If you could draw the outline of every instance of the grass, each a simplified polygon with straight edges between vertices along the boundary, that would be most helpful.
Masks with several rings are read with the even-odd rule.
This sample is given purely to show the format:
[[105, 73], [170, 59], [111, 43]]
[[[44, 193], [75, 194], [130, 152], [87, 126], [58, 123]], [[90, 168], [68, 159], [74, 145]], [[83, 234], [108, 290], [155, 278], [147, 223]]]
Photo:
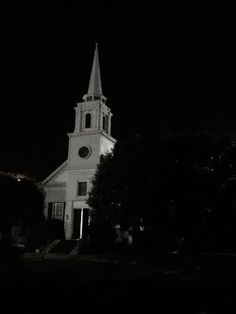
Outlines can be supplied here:
[[69, 311], [81, 313], [101, 313], [110, 312], [115, 313], [128, 312], [133, 313], [137, 312], [174, 313], [229, 313], [230, 307], [234, 306], [234, 301], [236, 290], [236, 256], [230, 256], [211, 255], [199, 256], [187, 256], [159, 255], [152, 259], [149, 255], [147, 259], [138, 260], [134, 264], [132, 259], [125, 259], [120, 257], [108, 259], [103, 255], [97, 255], [97, 259], [93, 258], [77, 260], [75, 259], [64, 261], [50, 260], [28, 261], [13, 265], [11, 270], [3, 274], [1, 282], [1, 304], [7, 306], [7, 311], [2, 313], [11, 313], [15, 310], [23, 309], [25, 314], [45, 313], [43, 314], [64, 313]]

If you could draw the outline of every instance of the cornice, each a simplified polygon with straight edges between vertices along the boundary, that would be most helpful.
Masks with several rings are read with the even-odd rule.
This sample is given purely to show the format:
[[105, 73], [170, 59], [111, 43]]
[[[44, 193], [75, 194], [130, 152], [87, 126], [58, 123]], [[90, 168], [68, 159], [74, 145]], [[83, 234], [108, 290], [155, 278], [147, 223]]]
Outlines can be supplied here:
[[48, 189], [53, 188], [57, 190], [62, 190], [66, 188], [66, 182], [60, 183], [54, 182], [50, 184], [49, 183], [46, 187], [45, 185], [45, 189]]
[[86, 174], [86, 173], [96, 171], [97, 168], [82, 169], [79, 169], [76, 167], [71, 168], [73, 167], [69, 168], [68, 169], [68, 173], [71, 172], [80, 172], [81, 173], [82, 172]]
[[70, 138], [73, 137], [81, 137], [95, 135], [101, 135], [105, 137], [111, 141], [111, 142], [115, 143], [116, 141], [113, 137], [109, 135], [102, 130], [96, 130], [94, 131], [81, 132], [67, 133], [67, 134]]
[[116, 139], [104, 132], [101, 132], [102, 135], [108, 139], [113, 143], [115, 144], [117, 141]]

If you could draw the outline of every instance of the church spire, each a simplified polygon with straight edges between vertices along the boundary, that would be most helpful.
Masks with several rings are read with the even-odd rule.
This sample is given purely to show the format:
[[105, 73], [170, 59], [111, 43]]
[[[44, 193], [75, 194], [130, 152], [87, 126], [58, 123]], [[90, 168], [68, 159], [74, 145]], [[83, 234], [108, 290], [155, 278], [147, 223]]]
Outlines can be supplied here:
[[102, 88], [101, 79], [99, 62], [98, 51], [98, 46], [96, 42], [96, 45], [94, 55], [93, 64], [90, 79], [88, 91], [87, 96], [100, 97], [102, 96]]

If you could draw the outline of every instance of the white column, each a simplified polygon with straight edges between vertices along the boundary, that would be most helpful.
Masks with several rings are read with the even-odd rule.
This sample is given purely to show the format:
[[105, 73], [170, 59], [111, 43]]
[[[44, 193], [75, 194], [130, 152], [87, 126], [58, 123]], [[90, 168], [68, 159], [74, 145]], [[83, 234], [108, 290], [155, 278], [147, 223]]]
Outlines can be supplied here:
[[111, 135], [111, 115], [109, 112], [108, 121], [108, 134]]
[[66, 202], [65, 213], [65, 219], [64, 224], [65, 234], [65, 238], [68, 240], [72, 238], [73, 226], [72, 207], [73, 209], [72, 202], [73, 201], [68, 201]]
[[80, 238], [82, 238], [83, 230], [83, 210], [81, 207], [81, 215], [80, 228]]

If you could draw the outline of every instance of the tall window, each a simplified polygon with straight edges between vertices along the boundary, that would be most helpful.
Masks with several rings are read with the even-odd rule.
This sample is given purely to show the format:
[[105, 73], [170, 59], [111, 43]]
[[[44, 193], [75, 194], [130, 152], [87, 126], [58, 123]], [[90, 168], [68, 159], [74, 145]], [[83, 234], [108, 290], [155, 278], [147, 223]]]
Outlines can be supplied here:
[[54, 219], [63, 220], [64, 218], [64, 202], [55, 202], [53, 208], [53, 217]]
[[80, 196], [86, 196], [87, 194], [87, 182], [78, 182], [78, 188], [77, 195]]
[[48, 220], [51, 220], [53, 217], [53, 202], [49, 202], [48, 205], [48, 216], [47, 214], [48, 218], [47, 216]]
[[104, 114], [103, 117], [103, 131], [104, 129], [107, 133], [108, 131], [108, 116]]
[[91, 128], [91, 114], [89, 113], [87, 113], [85, 119], [85, 128]]

